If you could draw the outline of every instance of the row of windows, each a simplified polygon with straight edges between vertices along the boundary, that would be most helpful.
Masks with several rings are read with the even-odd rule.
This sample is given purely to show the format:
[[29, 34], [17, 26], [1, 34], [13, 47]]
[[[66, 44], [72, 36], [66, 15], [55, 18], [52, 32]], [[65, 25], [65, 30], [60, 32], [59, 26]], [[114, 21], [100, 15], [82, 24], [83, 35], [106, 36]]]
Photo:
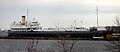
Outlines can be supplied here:
[[[39, 27], [39, 25], [24, 25], [26, 26], [30, 26]], [[13, 26], [23, 26], [21, 25], [10, 25]]]
[[11, 30], [28, 30], [33, 29], [34, 30], [39, 28], [11, 28]]
[[11, 28], [11, 30], [30, 30], [27, 28]]
[[40, 26], [38, 25], [30, 25], [33, 26]]

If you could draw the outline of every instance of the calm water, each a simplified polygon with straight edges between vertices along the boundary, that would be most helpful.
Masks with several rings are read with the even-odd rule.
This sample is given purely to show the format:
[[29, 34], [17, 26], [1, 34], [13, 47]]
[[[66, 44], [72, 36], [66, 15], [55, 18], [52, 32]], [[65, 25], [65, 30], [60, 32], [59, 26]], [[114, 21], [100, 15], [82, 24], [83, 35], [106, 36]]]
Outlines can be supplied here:
[[[20, 40], [6, 39], [0, 39], [0, 52], [27, 52], [26, 49], [27, 44], [28, 46], [28, 42], [32, 42], [32, 40]], [[78, 49], [79, 51], [80, 52], [106, 52], [108, 51], [104, 49], [107, 48], [103, 45], [109, 43], [106, 41], [96, 41], [82, 40], [78, 40], [80, 41], [76, 41], [78, 42], [77, 46], [79, 47], [75, 49]], [[49, 47], [50, 48], [54, 46], [54, 43], [58, 41], [59, 40], [38, 40], [38, 49], [44, 49], [44, 50]]]

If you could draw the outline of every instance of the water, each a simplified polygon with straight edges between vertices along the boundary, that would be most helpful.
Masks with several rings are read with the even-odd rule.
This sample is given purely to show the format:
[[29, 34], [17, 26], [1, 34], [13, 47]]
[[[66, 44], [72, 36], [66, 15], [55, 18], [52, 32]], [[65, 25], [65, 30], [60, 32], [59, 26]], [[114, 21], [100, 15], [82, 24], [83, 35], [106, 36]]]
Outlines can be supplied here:
[[1, 37], [4, 36], [8, 36], [8, 33], [5, 31], [0, 31], [0, 35]]
[[[21, 39], [18, 40], [14, 39], [16, 40], [12, 39], [0, 39], [0, 52], [27, 52], [26, 49], [27, 44], [28, 46], [28, 42], [31, 42], [33, 40], [19, 40]], [[106, 48], [104, 44], [107, 44], [109, 42], [105, 41], [95, 41], [91, 40], [93, 41], [87, 40], [78, 40], [80, 41], [76, 41], [78, 42], [77, 45], [79, 47], [75, 48], [79, 50], [79, 52], [108, 52], [104, 49]], [[44, 50], [48, 48], [49, 46], [49, 48], [54, 47], [54, 43], [58, 41], [59, 40], [38, 40], [38, 49], [43, 49]]]

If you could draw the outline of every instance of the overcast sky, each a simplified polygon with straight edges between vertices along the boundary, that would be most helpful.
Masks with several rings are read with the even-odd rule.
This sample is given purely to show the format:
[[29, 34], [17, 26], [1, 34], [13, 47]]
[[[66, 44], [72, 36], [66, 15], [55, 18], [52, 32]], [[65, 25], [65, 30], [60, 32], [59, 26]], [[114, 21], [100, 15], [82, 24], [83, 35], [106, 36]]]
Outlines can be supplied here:
[[113, 23], [115, 15], [119, 16], [120, 10], [120, 0], [0, 0], [0, 27], [4, 29], [6, 29], [10, 28], [10, 24], [14, 22], [14, 21], [19, 22], [21, 20], [21, 16], [24, 15], [26, 15], [27, 11], [27, 9], [29, 10], [29, 14], [28, 18], [30, 22], [33, 18], [36, 18], [43, 27], [54, 27], [56, 23], [57, 24], [58, 24], [63, 27], [66, 27], [70, 25], [73, 25], [74, 20], [76, 20], [77, 25], [81, 26], [80, 25], [81, 19], [83, 22], [82, 26], [88, 27], [91, 26], [96, 26], [96, 12], [95, 10], [97, 5], [99, 8], [99, 25], [101, 26], [116, 25]]

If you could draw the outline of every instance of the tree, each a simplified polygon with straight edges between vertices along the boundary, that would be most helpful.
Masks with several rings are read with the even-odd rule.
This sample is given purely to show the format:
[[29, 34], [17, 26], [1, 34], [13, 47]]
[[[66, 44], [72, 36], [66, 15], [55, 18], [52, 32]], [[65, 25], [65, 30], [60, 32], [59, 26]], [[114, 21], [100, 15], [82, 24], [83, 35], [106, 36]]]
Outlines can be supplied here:
[[117, 16], [116, 15], [114, 22], [117, 26], [120, 26], [120, 18]]
[[39, 48], [39, 51], [37, 47], [38, 47], [38, 40], [35, 41], [34, 38], [32, 41], [28, 42], [25, 48], [26, 51], [29, 52], [39, 52], [37, 51], [42, 52]]
[[68, 38], [66, 37], [61, 37], [60, 40], [54, 40], [56, 41], [52, 43], [54, 44], [49, 47], [43, 47], [39, 48], [41, 47], [38, 48], [39, 44], [38, 46], [38, 40], [33, 40], [27, 43], [26, 47], [25, 45], [25, 50], [28, 52], [79, 52], [78, 46], [79, 48], [77, 40], [68, 40]]
[[66, 37], [60, 37], [60, 40], [57, 40], [53, 45], [53, 47], [49, 48], [48, 47], [48, 52], [50, 51], [51, 52], [79, 52], [78, 47], [78, 46], [77, 42], [78, 44], [77, 40], [70, 40]]
[[[120, 52], [120, 31], [118, 27], [118, 32], [113, 31], [116, 32], [112, 34], [114, 34], [113, 37], [113, 38], [110, 37], [109, 41], [107, 41], [111, 44], [105, 44], [106, 47], [108, 51], [115, 52]], [[120, 25], [120, 20], [118, 16], [116, 16], [115, 19], [114, 23], [119, 27]], [[113, 39], [114, 38], [116, 37], [117, 36], [116, 40]]]

